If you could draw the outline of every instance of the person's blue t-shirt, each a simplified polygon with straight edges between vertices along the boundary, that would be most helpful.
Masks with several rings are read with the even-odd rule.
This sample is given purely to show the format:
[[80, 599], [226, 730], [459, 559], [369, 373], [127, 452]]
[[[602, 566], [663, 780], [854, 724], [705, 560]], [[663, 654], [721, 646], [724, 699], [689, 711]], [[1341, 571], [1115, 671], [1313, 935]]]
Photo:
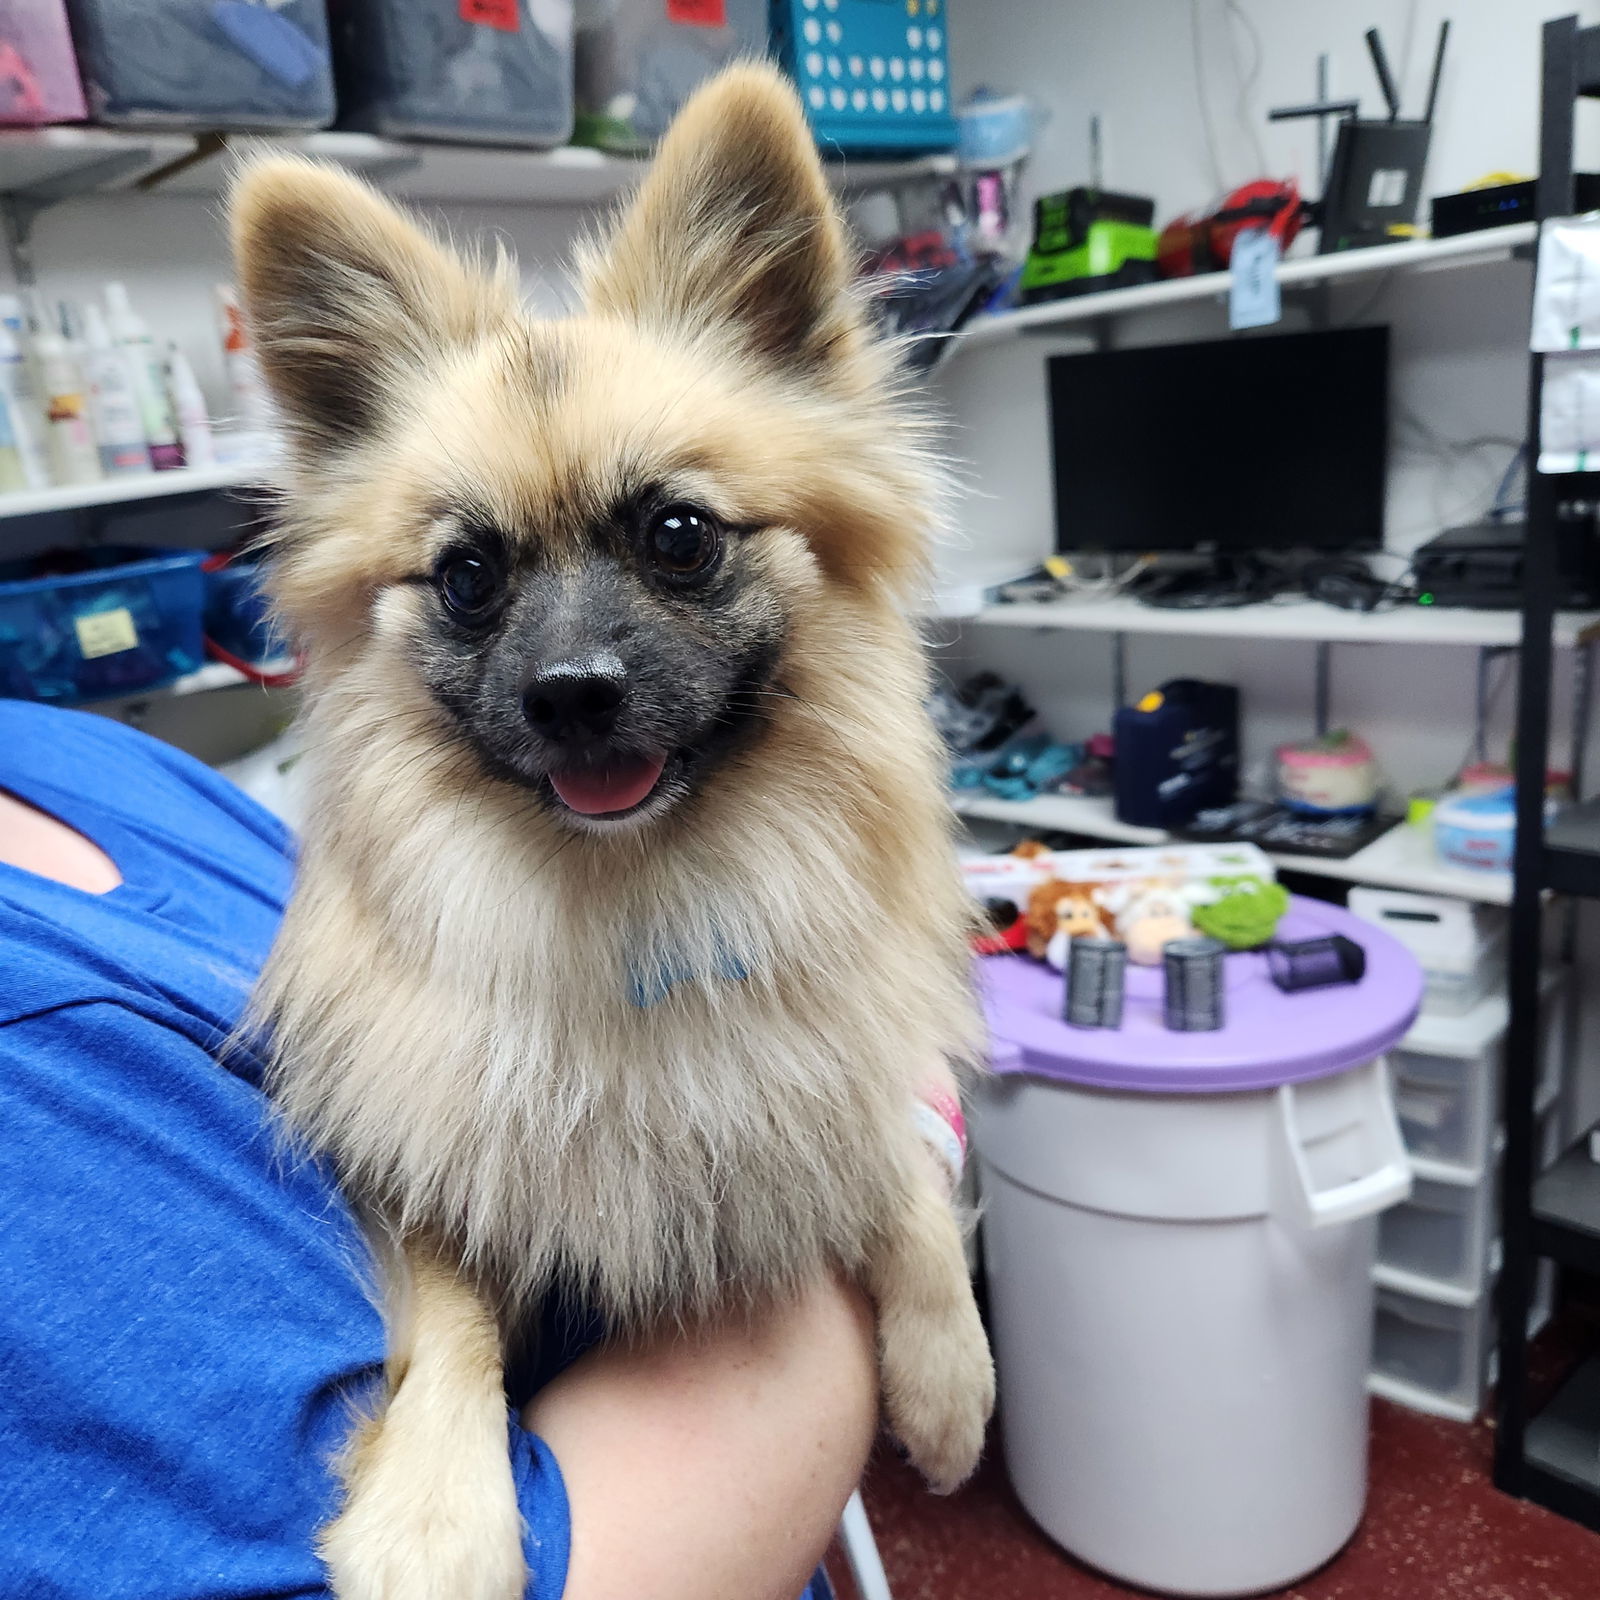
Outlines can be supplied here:
[[[0, 1485], [0, 1594], [72, 1600], [184, 1600], [327, 1595], [312, 1537], [336, 1504], [330, 1461], [382, 1367], [383, 1328], [364, 1292], [365, 1248], [341, 1196], [322, 1169], [286, 1159], [274, 1142], [249, 1055], [218, 1057], [272, 939], [290, 883], [289, 841], [283, 827], [224, 780], [170, 748], [104, 719], [0, 700], [0, 786], [98, 843], [125, 882], [97, 897], [0, 863]], [[542, 1600], [561, 1595], [567, 1567], [568, 1507], [558, 1468], [542, 1441], [508, 1423], [534, 1593]]]

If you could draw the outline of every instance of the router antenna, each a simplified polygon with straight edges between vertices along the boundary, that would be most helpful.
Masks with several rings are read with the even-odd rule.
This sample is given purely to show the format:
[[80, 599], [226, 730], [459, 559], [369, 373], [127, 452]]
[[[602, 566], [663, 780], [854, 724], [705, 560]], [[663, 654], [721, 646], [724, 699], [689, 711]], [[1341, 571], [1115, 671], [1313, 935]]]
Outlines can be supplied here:
[[1450, 26], [1450, 22], [1447, 18], [1441, 24], [1432, 70], [1426, 106], [1423, 121], [1430, 125], [1433, 120]]
[[1400, 107], [1398, 95], [1381, 42], [1378, 31], [1375, 27], [1368, 30], [1364, 36], [1382, 92], [1389, 109], [1389, 121], [1398, 120]]

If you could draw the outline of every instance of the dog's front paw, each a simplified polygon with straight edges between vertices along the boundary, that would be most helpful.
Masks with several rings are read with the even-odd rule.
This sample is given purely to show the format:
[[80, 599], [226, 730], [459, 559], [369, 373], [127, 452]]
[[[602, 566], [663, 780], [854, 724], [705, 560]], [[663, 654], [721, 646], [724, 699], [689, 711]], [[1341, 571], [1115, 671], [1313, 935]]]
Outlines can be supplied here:
[[888, 1313], [880, 1318], [884, 1410], [888, 1426], [935, 1493], [950, 1493], [976, 1468], [995, 1397], [993, 1364], [984, 1330], [969, 1294], [938, 1316]]
[[507, 1457], [479, 1462], [424, 1460], [388, 1425], [374, 1425], [355, 1453], [347, 1477], [347, 1497], [341, 1514], [323, 1530], [317, 1544], [338, 1600], [520, 1600], [528, 1580], [521, 1545], [521, 1519]]

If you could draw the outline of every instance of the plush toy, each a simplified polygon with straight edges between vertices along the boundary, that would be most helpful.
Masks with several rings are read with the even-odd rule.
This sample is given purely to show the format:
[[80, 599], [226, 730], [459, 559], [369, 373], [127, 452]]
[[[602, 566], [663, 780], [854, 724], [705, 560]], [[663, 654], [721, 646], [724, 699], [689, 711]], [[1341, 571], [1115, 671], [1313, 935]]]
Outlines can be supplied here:
[[1212, 877], [1205, 885], [1216, 897], [1193, 907], [1190, 917], [1200, 931], [1236, 950], [1256, 949], [1272, 940], [1279, 921], [1288, 909], [1289, 895], [1282, 885], [1253, 876]]
[[1036, 888], [1029, 897], [1027, 913], [1027, 949], [1035, 958], [1045, 960], [1058, 970], [1066, 970], [1069, 939], [1080, 936], [1107, 937], [1110, 931], [1087, 886], [1052, 878]]
[[1178, 881], [1142, 881], [1108, 886], [1096, 891], [1095, 900], [1114, 915], [1116, 935], [1127, 947], [1128, 959], [1136, 964], [1150, 966], [1159, 965], [1165, 944], [1174, 940], [1193, 937], [1196, 931], [1190, 915], [1192, 900], [1190, 891]]

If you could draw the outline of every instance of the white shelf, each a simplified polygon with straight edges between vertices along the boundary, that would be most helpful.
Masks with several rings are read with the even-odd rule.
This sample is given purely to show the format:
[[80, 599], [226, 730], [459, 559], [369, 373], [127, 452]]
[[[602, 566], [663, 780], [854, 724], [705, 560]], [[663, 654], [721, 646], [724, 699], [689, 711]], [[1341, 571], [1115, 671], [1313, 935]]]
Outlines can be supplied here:
[[[1210, 300], [1225, 301], [1229, 293], [1232, 273], [1220, 272], [1092, 293], [1000, 313], [971, 323], [953, 340], [953, 352], [978, 345], [1006, 340], [1024, 333], [1090, 332], [1085, 326], [1104, 319]], [[1536, 238], [1536, 225], [1530, 222], [1439, 239], [1425, 239], [1293, 259], [1276, 269], [1279, 285], [1290, 289], [1396, 271], [1421, 271], [1474, 265], [1505, 259]]]
[[80, 192], [115, 192], [132, 187], [142, 176], [195, 150], [195, 139], [184, 134], [135, 134], [89, 127], [47, 127], [34, 129], [6, 129], [0, 132], [0, 193], [32, 195], [49, 200]]
[[[1507, 905], [1511, 897], [1511, 874], [1459, 868], [1439, 861], [1426, 834], [1403, 824], [1393, 828], [1345, 861], [1268, 851], [1278, 869], [1348, 881], [1447, 895], [1488, 904]], [[1163, 843], [1170, 836], [1159, 830], [1134, 827], [1115, 820], [1111, 800], [1052, 795], [1025, 801], [1005, 801], [985, 796], [959, 794], [951, 797], [957, 815], [1007, 823], [1027, 829], [1069, 831], [1120, 842]]]
[[0, 494], [0, 520], [49, 514], [138, 501], [241, 487], [265, 481], [266, 469], [259, 460], [212, 467], [180, 469], [109, 478], [96, 483]]
[[959, 816], [1008, 823], [1027, 828], [1069, 831], [1120, 842], [1147, 844], [1165, 843], [1169, 836], [1162, 830], [1120, 823], [1114, 816], [1111, 799], [1061, 795], [1049, 795], [1023, 801], [1008, 801], [994, 797], [965, 793], [952, 796], [952, 805]]
[[[152, 185], [154, 194], [212, 197], [223, 192], [239, 158], [272, 150], [302, 154], [345, 166], [399, 197], [416, 201], [580, 206], [605, 202], [633, 188], [648, 169], [648, 160], [613, 156], [585, 147], [560, 147], [549, 151], [390, 140], [363, 133], [330, 131], [293, 135], [231, 135], [227, 147], [168, 174]], [[84, 128], [0, 131], [0, 191], [57, 200], [69, 194], [117, 191], [197, 150], [196, 139], [182, 134], [148, 134]], [[834, 185], [845, 192], [892, 186], [955, 171], [953, 156], [935, 155], [896, 162], [838, 161], [826, 164]]]
[[[1088, 599], [986, 605], [964, 621], [967, 625], [1078, 631], [1145, 633], [1382, 644], [1520, 645], [1521, 613], [1413, 605], [1369, 613], [1355, 612], [1307, 599], [1273, 601], [1238, 607], [1175, 609], [1147, 606], [1131, 598]], [[1570, 646], [1600, 634], [1600, 613], [1559, 613], [1553, 638], [1558, 646]]]

